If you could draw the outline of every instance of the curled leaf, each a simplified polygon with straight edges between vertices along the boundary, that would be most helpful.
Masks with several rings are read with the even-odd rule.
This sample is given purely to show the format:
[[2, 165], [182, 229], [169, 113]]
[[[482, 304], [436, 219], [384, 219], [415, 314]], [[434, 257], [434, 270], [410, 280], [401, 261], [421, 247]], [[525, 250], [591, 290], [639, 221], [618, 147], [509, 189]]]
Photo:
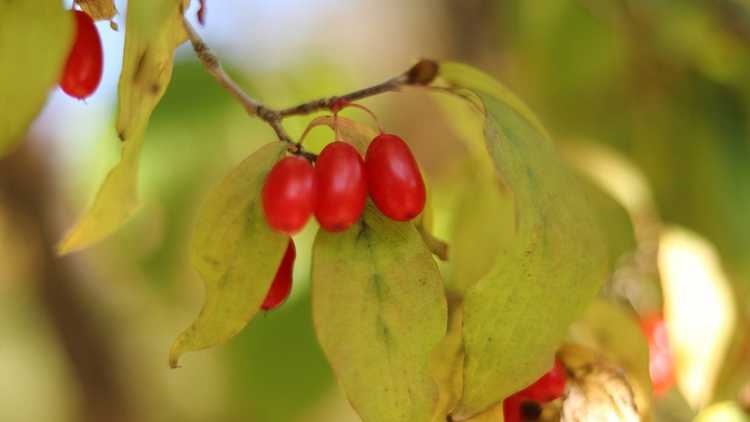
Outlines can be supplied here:
[[76, 0], [75, 3], [95, 20], [111, 20], [118, 13], [113, 1], [114, 0]]
[[[551, 366], [555, 352], [565, 336], [569, 324], [582, 314], [607, 276], [608, 258], [599, 220], [590, 205], [590, 199], [558, 155], [544, 128], [523, 103], [492, 78], [468, 66], [452, 63], [441, 63], [439, 78], [434, 85], [468, 100], [479, 112], [483, 127], [484, 154], [478, 157], [482, 166], [476, 173], [482, 183], [482, 200], [492, 204], [497, 214], [496, 218], [458, 219], [454, 231], [458, 237], [464, 232], [473, 234], [475, 244], [495, 246], [478, 248], [469, 240], [452, 245], [453, 259], [466, 261], [461, 264], [470, 275], [460, 282], [456, 291], [464, 291], [463, 338], [465, 350], [463, 398], [453, 414], [455, 419], [464, 419], [480, 413], [535, 380]], [[473, 226], [486, 225], [485, 231]], [[476, 200], [470, 206], [478, 206], [480, 202]]]
[[140, 151], [145, 130], [152, 112], [165, 92], [171, 78], [174, 50], [186, 37], [179, 8], [181, 0], [131, 0], [128, 6], [124, 56], [118, 91], [117, 131], [122, 143], [121, 160], [107, 175], [89, 209], [58, 245], [58, 253], [65, 254], [85, 248], [106, 238], [122, 226], [138, 208], [138, 168]]
[[664, 297], [665, 309], [664, 316], [675, 363], [677, 383], [687, 402], [695, 409], [701, 408], [710, 402], [737, 323], [737, 310], [731, 286], [721, 265], [718, 253], [710, 242], [696, 234], [680, 228], [669, 228], [661, 234], [658, 261]]
[[638, 422], [642, 420], [639, 414], [632, 388], [622, 370], [591, 350], [577, 346], [570, 345], [561, 350], [560, 357], [569, 373], [562, 410], [561, 422], [594, 422], [601, 421], [624, 422]]

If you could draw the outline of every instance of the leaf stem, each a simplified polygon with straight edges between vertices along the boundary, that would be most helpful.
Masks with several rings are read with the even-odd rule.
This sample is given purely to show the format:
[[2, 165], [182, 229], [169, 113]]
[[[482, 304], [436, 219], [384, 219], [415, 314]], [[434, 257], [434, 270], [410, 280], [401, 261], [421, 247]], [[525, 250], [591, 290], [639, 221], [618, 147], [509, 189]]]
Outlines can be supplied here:
[[197, 57], [208, 73], [244, 107], [248, 115], [259, 118], [268, 124], [274, 131], [279, 140], [288, 144], [289, 153], [302, 156], [313, 162], [317, 158], [315, 154], [305, 151], [300, 142], [294, 142], [283, 127], [282, 122], [286, 117], [311, 114], [318, 111], [327, 110], [342, 102], [348, 103], [384, 93], [398, 91], [404, 86], [410, 86], [429, 85], [435, 78], [438, 72], [438, 63], [432, 60], [423, 59], [402, 74], [372, 86], [360, 89], [344, 95], [317, 99], [284, 109], [278, 110], [266, 106], [248, 95], [223, 69], [217, 57], [210, 49], [187, 19], [183, 15], [183, 25]]

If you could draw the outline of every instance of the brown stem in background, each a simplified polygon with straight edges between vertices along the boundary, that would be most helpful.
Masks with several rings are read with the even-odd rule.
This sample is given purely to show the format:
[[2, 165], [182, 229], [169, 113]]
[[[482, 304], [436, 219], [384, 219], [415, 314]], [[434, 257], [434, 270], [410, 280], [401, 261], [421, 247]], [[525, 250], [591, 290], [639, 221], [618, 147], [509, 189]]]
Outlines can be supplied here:
[[429, 85], [438, 74], [438, 63], [431, 60], [421, 60], [411, 68], [402, 74], [381, 83], [352, 92], [344, 95], [318, 99], [281, 110], [273, 109], [264, 105], [244, 92], [234, 80], [223, 70], [218, 59], [209, 48], [185, 17], [183, 17], [183, 24], [196, 55], [208, 73], [214, 77], [224, 89], [228, 91], [237, 101], [241, 103], [249, 115], [259, 118], [271, 126], [279, 139], [289, 145], [288, 149], [290, 153], [303, 156], [313, 162], [317, 156], [309, 152], [305, 151], [301, 144], [292, 140], [283, 127], [282, 122], [284, 118], [297, 115], [306, 115], [323, 110], [329, 110], [337, 104], [352, 102], [383, 93], [397, 91], [404, 86]]
[[[71, 368], [79, 387], [82, 400], [81, 420], [87, 422], [124, 422], [133, 420], [133, 412], [124, 388], [115, 371], [117, 364], [108, 334], [89, 309], [82, 294], [78, 292], [77, 272], [72, 268], [71, 260], [58, 257], [54, 248], [58, 230], [50, 217], [45, 211], [56, 209], [59, 204], [53, 203], [55, 195], [49, 181], [54, 179], [48, 172], [39, 154], [34, 154], [28, 141], [23, 148], [0, 162], [0, 189], [7, 198], [12, 213], [30, 219], [36, 229], [28, 235], [38, 236], [37, 242], [30, 242], [39, 248], [37, 291], [42, 307], [68, 359]], [[38, 353], [50, 353], [41, 349]]]

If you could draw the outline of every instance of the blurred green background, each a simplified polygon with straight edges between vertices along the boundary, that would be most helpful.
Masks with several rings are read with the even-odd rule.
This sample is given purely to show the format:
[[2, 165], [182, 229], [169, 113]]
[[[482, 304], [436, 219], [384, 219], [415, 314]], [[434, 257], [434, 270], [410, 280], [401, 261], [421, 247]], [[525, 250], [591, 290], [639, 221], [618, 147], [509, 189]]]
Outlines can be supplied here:
[[[187, 247], [195, 211], [208, 190], [235, 164], [274, 135], [265, 125], [250, 118], [202, 69], [186, 46], [178, 50], [172, 84], [151, 119], [141, 163], [142, 210], [120, 233], [91, 250], [58, 260], [50, 249], [87, 205], [100, 181], [117, 159], [120, 146], [113, 128], [115, 92], [124, 32], [112, 32], [106, 22], [98, 24], [106, 45], [105, 79], [98, 93], [84, 104], [55, 93], [31, 131], [23, 149], [0, 163], [0, 356], [0, 421], [356, 421], [317, 345], [311, 323], [308, 287], [309, 249], [315, 227], [300, 234], [293, 298], [278, 310], [258, 317], [237, 337], [222, 347], [185, 356], [181, 370], [168, 370], [166, 356], [172, 340], [196, 315], [203, 297], [203, 284], [187, 263]], [[422, 0], [208, 1], [207, 22], [201, 33], [248, 92], [272, 106], [292, 105], [305, 100], [350, 91], [398, 74], [420, 57], [461, 60], [487, 71], [515, 91], [538, 115], [563, 149], [570, 140], [604, 144], [624, 155], [646, 175], [662, 220], [691, 228], [715, 243], [742, 305], [750, 288], [750, 4], [747, 0]], [[408, 92], [365, 100], [389, 131], [399, 133], [410, 142], [437, 191], [447, 184], [463, 152], [448, 114], [427, 94]], [[749, 350], [739, 348], [728, 369], [747, 378]], [[308, 118], [293, 118], [285, 123], [296, 138], [304, 128]], [[310, 145], [321, 145], [333, 136], [327, 129], [315, 129]], [[741, 305], [740, 330], [747, 326], [747, 309]], [[366, 115], [348, 111], [344, 114], [369, 124]]]

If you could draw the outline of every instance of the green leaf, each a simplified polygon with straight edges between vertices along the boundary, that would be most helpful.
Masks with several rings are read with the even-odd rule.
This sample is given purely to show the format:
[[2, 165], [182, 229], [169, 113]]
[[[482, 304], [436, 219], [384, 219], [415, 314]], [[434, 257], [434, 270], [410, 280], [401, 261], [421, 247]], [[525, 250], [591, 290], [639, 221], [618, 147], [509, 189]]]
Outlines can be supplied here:
[[446, 333], [447, 312], [442, 280], [436, 264], [413, 224], [392, 221], [383, 216], [370, 204], [359, 222], [343, 233], [319, 232], [314, 245], [312, 269], [313, 317], [319, 341], [345, 393], [364, 422], [426, 422], [431, 420], [437, 398], [437, 390], [428, 370], [429, 354]]
[[185, 352], [207, 348], [222, 343], [237, 334], [258, 311], [271, 285], [288, 243], [288, 237], [269, 228], [263, 213], [260, 193], [266, 176], [272, 167], [283, 155], [287, 147], [279, 141], [262, 147], [237, 166], [208, 197], [198, 216], [192, 243], [191, 260], [204, 282], [206, 291], [205, 303], [196, 321], [178, 337], [171, 349], [169, 359], [171, 368], [177, 367], [179, 357]]
[[180, 0], [134, 0], [129, 1], [124, 56], [118, 91], [118, 101], [117, 132], [123, 144], [121, 160], [109, 173], [100, 188], [91, 207], [66, 236], [58, 247], [59, 254], [65, 254], [85, 248], [107, 237], [123, 225], [138, 208], [138, 163], [145, 130], [152, 112], [165, 92], [171, 78], [174, 50], [186, 37], [179, 8]]
[[1, 0], [0, 5], [0, 49], [3, 59], [0, 69], [0, 125], [0, 157], [7, 155], [24, 134], [28, 126], [44, 105], [50, 90], [58, 81], [62, 73], [67, 55], [72, 45], [73, 27], [73, 15], [65, 10], [61, 2], [45, 0], [29, 0], [19, 1]]
[[[488, 233], [497, 233], [493, 225], [500, 224], [504, 240], [496, 242], [499, 248], [491, 251], [479, 250], [468, 241], [452, 246], [456, 266], [470, 269], [474, 258], [483, 268], [472, 276], [482, 278], [460, 282], [462, 286], [469, 286], [464, 301], [463, 337], [465, 354], [463, 397], [453, 416], [461, 420], [479, 413], [532, 382], [552, 365], [553, 355], [565, 336], [568, 325], [580, 316], [605, 279], [608, 259], [598, 220], [589, 205], [589, 199], [560, 159], [544, 128], [523, 103], [492, 78], [465, 65], [442, 62], [439, 77], [443, 87], [470, 100], [483, 117], [484, 141], [492, 171], [484, 184], [489, 203], [495, 202], [501, 216], [507, 215], [509, 195], [503, 192], [504, 187], [512, 194], [514, 222], [510, 225], [507, 217], [485, 219]], [[477, 221], [464, 218], [458, 220], [455, 230], [458, 236], [465, 227], [475, 233], [481, 245], [493, 242], [473, 227]], [[487, 269], [487, 253], [494, 253], [494, 263]]]

